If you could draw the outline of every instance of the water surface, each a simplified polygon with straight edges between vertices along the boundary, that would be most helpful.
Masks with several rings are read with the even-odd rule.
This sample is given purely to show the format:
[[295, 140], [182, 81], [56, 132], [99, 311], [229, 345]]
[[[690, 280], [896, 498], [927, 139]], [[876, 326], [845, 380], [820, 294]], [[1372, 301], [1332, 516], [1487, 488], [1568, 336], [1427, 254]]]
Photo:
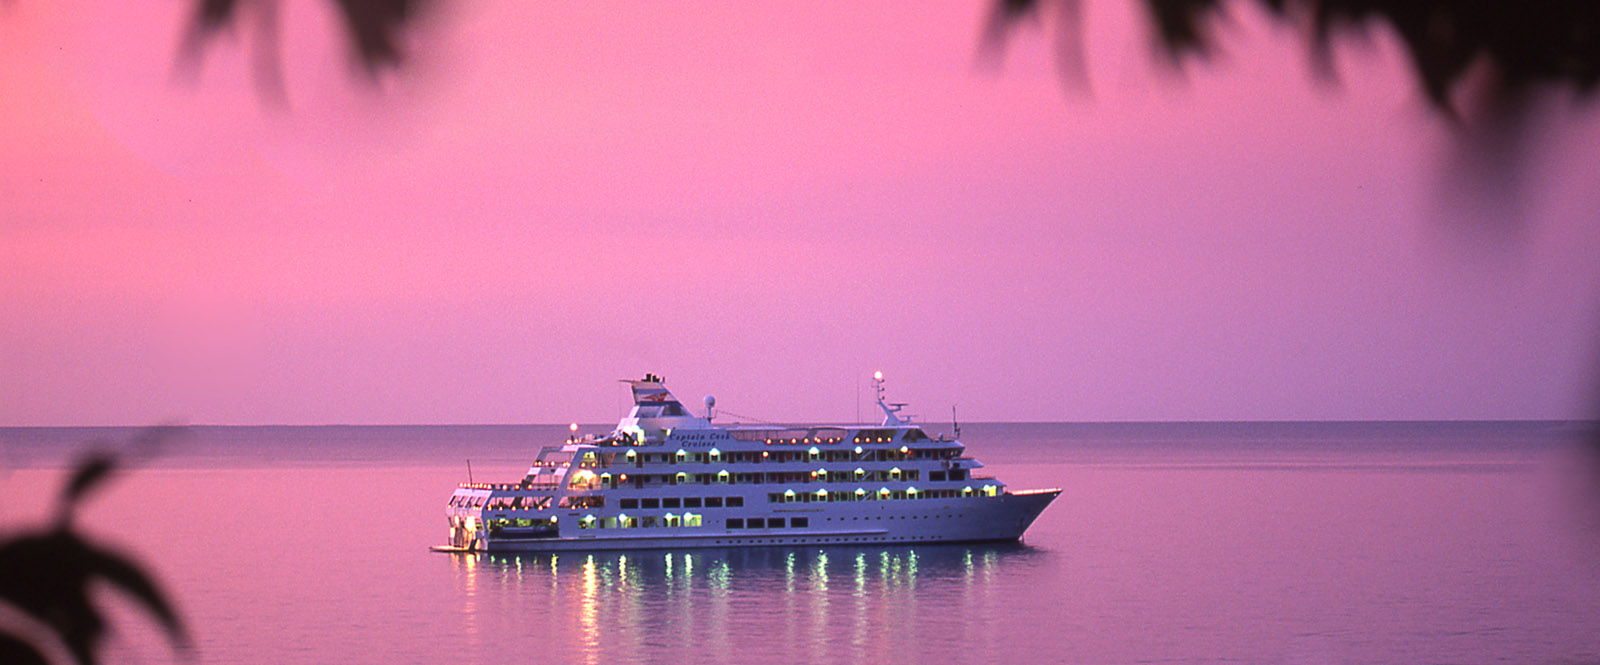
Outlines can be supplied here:
[[[520, 478], [539, 444], [564, 439], [564, 426], [198, 428], [94, 499], [84, 520], [98, 538], [141, 556], [168, 587], [192, 625], [200, 663], [620, 662], [791, 663], [929, 662], [1600, 663], [1600, 546], [1580, 509], [1587, 490], [1571, 440], [1580, 429], [1559, 423], [1208, 423], [1204, 424], [976, 424], [962, 427], [970, 451], [1015, 488], [1062, 487], [1064, 491], [1019, 544], [695, 550], [516, 556], [436, 554], [425, 549], [446, 537], [442, 504], [470, 466], [477, 481]], [[42, 519], [79, 442], [128, 434], [105, 429], [0, 429], [0, 526], [15, 531]], [[169, 658], [147, 621], [120, 605], [113, 662], [165, 662]]]

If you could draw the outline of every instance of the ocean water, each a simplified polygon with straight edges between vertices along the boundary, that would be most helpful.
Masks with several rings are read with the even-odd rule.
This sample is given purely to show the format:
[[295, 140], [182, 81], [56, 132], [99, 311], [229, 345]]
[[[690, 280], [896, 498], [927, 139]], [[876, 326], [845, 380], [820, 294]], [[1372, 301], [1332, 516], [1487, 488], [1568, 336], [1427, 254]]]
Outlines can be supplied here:
[[[139, 558], [171, 594], [194, 634], [193, 662], [208, 663], [938, 663], [1600, 663], [1600, 510], [1583, 428], [1560, 423], [1218, 423], [1210, 424], [973, 424], [962, 427], [968, 451], [1013, 488], [1059, 487], [1065, 490], [1018, 544], [725, 549], [516, 556], [439, 554], [426, 548], [445, 539], [444, 501], [458, 481], [495, 481], [519, 479], [539, 445], [565, 439], [565, 427], [196, 427], [92, 498], [80, 520], [94, 538]], [[71, 460], [87, 441], [124, 442], [131, 429], [0, 429], [0, 530], [14, 534], [44, 521]], [[169, 662], [172, 656], [147, 618], [116, 594], [102, 593], [115, 622], [108, 662]]]

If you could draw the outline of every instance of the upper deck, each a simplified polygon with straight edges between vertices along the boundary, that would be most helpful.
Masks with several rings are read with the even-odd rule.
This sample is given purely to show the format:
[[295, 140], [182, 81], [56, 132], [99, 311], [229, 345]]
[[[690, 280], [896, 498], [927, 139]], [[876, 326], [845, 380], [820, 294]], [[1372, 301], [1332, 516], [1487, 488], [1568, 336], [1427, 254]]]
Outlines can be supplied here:
[[959, 441], [942, 437], [930, 437], [918, 426], [898, 414], [904, 404], [890, 404], [883, 401], [882, 376], [879, 372], [874, 379], [878, 405], [886, 416], [880, 426], [844, 425], [717, 425], [712, 422], [715, 400], [708, 397], [706, 416], [696, 416], [666, 389], [661, 378], [649, 373], [642, 380], [623, 380], [630, 385], [634, 401], [632, 409], [612, 433], [604, 437], [586, 437], [581, 443], [600, 446], [678, 446], [686, 448], [707, 448], [719, 446], [737, 446], [741, 443], [756, 445], [837, 445], [930, 444], [947, 443], [960, 447]]

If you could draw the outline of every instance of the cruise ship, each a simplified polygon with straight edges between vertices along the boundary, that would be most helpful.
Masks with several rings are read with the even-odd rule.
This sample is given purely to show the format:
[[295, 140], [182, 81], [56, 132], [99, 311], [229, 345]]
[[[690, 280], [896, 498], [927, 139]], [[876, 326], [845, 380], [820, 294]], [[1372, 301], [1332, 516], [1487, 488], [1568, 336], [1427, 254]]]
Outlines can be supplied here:
[[749, 546], [1016, 541], [1061, 489], [1010, 491], [998, 479], [977, 474], [984, 465], [966, 455], [957, 437], [931, 436], [901, 413], [905, 404], [885, 402], [882, 373], [874, 375], [875, 400], [885, 416], [881, 425], [725, 425], [715, 422], [715, 399], [705, 398], [705, 416], [695, 416], [653, 375], [629, 381], [634, 405], [608, 436], [572, 436], [564, 445], [544, 447], [520, 482], [500, 484], [462, 483], [448, 500], [449, 543], [432, 549], [457, 552], [508, 552]]

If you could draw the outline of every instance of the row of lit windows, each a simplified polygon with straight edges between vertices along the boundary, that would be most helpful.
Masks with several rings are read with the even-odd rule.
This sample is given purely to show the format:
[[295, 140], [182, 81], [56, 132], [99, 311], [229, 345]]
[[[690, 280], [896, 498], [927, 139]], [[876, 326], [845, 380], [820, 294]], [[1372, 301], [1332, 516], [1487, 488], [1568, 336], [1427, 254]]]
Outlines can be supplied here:
[[[897, 450], [867, 450], [857, 445], [853, 450], [822, 450], [814, 446], [806, 451], [739, 451], [724, 453], [715, 448], [705, 452], [690, 452], [681, 448], [674, 453], [640, 453], [635, 450], [629, 450], [622, 456], [626, 462], [638, 467], [654, 463], [716, 463], [729, 462], [738, 463], [820, 461], [901, 461], [915, 459], [953, 459], [959, 456], [961, 450], [954, 448], [918, 449], [902, 446]], [[609, 453], [602, 457], [605, 463], [616, 463], [617, 454]], [[587, 463], [579, 465], [584, 468], [597, 468], [602, 465]]]
[[670, 513], [659, 516], [631, 516], [620, 514], [614, 517], [597, 517], [593, 515], [586, 515], [579, 522], [579, 529], [643, 528], [672, 527], [699, 527], [703, 525], [703, 515], [685, 512], [681, 515]]
[[530, 527], [552, 528], [557, 527], [558, 517], [551, 517], [547, 519], [498, 519], [488, 520], [485, 524], [488, 528], [493, 529], [511, 527], [532, 528]]
[[[570, 487], [580, 490], [590, 490], [602, 488], [615, 489], [627, 485], [639, 488], [667, 485], [710, 484], [777, 484], [823, 482], [884, 482], [917, 481], [922, 479], [921, 471], [914, 469], [902, 470], [896, 467], [888, 470], [869, 470], [858, 468], [852, 471], [819, 469], [810, 471], [772, 472], [746, 472], [732, 473], [724, 469], [714, 474], [679, 472], [675, 474], [621, 474], [581, 472], [573, 476]], [[966, 479], [966, 470], [930, 471], [929, 479], [935, 481], [958, 481]]]
[[994, 497], [999, 495], [1000, 489], [993, 485], [985, 485], [976, 491], [970, 485], [959, 490], [951, 489], [919, 490], [913, 487], [902, 490], [895, 490], [885, 487], [873, 492], [860, 488], [850, 491], [838, 491], [818, 490], [814, 492], [797, 492], [791, 489], [781, 493], [768, 493], [769, 503], [849, 502], [854, 501], [956, 498], [978, 495]]
[[[542, 509], [548, 507], [551, 500], [551, 496], [496, 496], [492, 497], [464, 495], [456, 495], [451, 498], [447, 505], [455, 507], [472, 508], [481, 508], [486, 507], [492, 510], [515, 509]], [[573, 507], [567, 505], [565, 498], [561, 507]]]
[[[613, 529], [698, 527], [704, 526], [704, 516], [686, 512], [680, 516], [670, 513], [660, 516], [628, 516], [624, 514], [613, 517], [597, 517], [593, 515], [587, 515], [579, 521], [579, 529]], [[766, 518], [728, 518], [725, 522], [725, 529], [735, 529], [809, 528], [809, 517], [784, 518], [780, 517]]]

